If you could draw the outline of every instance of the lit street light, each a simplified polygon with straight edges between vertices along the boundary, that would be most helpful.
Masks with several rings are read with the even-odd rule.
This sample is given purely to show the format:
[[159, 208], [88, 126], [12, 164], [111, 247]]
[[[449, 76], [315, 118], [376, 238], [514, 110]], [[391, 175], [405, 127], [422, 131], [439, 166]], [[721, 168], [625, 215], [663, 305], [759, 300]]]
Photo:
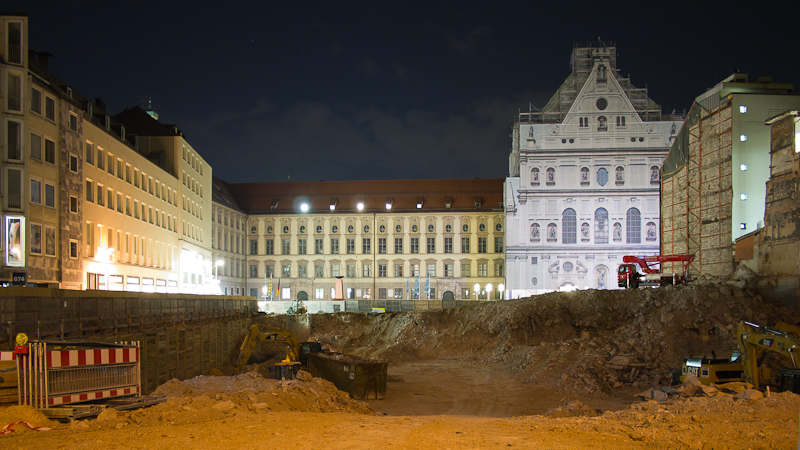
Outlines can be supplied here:
[[214, 265], [215, 271], [215, 277], [217, 281], [217, 285], [219, 292], [220, 293], [221, 293], [220, 282], [220, 280], [218, 276], [218, 269], [219, 267], [224, 265], [224, 261], [221, 259], [216, 261]]

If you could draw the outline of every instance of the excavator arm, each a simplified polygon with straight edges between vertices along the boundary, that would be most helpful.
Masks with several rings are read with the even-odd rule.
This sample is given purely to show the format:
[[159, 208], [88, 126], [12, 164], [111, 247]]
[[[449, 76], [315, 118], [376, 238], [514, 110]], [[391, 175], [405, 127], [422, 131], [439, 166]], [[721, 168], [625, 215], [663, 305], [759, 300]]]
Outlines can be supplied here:
[[746, 381], [752, 384], [757, 388], [759, 386], [760, 370], [759, 365], [767, 352], [774, 351], [786, 356], [792, 361], [793, 367], [797, 368], [797, 359], [794, 353], [800, 351], [800, 337], [794, 333], [766, 327], [742, 320], [737, 327], [738, 344], [742, 356]]
[[291, 332], [287, 330], [257, 324], [253, 324], [249, 329], [240, 348], [240, 353], [235, 365], [237, 372], [246, 365], [256, 344], [260, 341], [272, 341], [279, 342], [285, 345], [287, 353], [287, 357], [285, 362], [300, 362], [300, 345], [296, 336]]

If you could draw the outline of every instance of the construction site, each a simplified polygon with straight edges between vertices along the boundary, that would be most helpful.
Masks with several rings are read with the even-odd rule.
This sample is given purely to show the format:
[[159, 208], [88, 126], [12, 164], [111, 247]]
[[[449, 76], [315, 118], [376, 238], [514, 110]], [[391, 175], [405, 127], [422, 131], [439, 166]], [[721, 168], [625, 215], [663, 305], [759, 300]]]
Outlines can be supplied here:
[[[237, 330], [237, 344], [217, 348], [224, 360], [198, 374], [176, 372], [141, 393], [164, 400], [152, 406], [131, 410], [108, 408], [87, 419], [58, 420], [27, 404], [0, 407], [2, 448], [215, 448], [250, 448], [254, 445], [282, 448], [503, 448], [785, 449], [797, 447], [800, 395], [781, 391], [782, 369], [793, 368], [793, 360], [778, 352], [766, 352], [759, 357], [762, 377], [758, 387], [741, 381], [716, 385], [691, 376], [680, 381], [685, 358], [729, 359], [740, 350], [737, 326], [742, 320], [765, 327], [796, 326], [791, 312], [765, 300], [755, 292], [753, 274], [744, 270], [728, 281], [701, 278], [689, 284], [646, 289], [576, 291], [438, 310], [371, 314], [346, 312], [324, 314], [253, 315]], [[311, 369], [285, 373], [278, 379], [275, 369], [298, 355], [280, 337], [315, 343], [328, 355], [345, 355], [351, 367], [376, 363], [384, 368], [385, 377], [365, 392], [341, 390]], [[14, 365], [5, 363], [1, 373], [4, 387], [16, 385]], [[241, 362], [239, 343], [257, 336], [262, 331]], [[171, 324], [167, 328], [175, 330], [189, 325]]]

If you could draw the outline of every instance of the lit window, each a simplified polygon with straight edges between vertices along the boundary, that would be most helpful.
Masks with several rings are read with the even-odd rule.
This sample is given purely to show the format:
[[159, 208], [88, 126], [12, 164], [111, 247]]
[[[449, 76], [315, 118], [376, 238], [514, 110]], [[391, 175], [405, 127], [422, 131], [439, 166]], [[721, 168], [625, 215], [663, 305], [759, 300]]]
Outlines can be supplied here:
[[747, 136], [748, 135], [742, 134], [740, 136], [740, 141], [743, 142], [747, 141]]
[[745, 230], [746, 228], [746, 223], [740, 223], [740, 228], [741, 230]]
[[740, 196], [740, 199], [744, 201], [745, 200], [747, 200], [747, 195], [746, 193], [742, 193]]
[[744, 114], [745, 113], [747, 112], [747, 106], [743, 105], [740, 105], [739, 108], [740, 113]]
[[741, 164], [740, 166], [740, 170], [743, 171], [747, 171], [748, 167], [747, 164]]

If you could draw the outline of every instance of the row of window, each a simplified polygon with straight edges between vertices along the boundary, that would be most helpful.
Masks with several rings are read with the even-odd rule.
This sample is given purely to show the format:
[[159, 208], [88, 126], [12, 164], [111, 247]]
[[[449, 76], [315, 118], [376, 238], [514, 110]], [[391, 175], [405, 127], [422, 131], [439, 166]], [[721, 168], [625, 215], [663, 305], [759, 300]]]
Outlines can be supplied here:
[[[230, 240], [227, 232], [219, 232], [219, 230], [212, 229], [212, 248], [215, 248], [219, 250], [229, 251], [236, 253], [244, 253], [245, 247], [245, 238], [242, 236], [240, 241], [240, 236], [235, 235], [231, 232], [230, 236]], [[216, 234], [216, 248], [215, 245], [215, 232]], [[227, 243], [230, 242], [230, 251]]]
[[[122, 262], [170, 270], [175, 269], [175, 259], [176, 247], [167, 243], [130, 233], [123, 230], [115, 229], [87, 221], [85, 232], [83, 236], [87, 257], [92, 258], [98, 256], [102, 258], [109, 258], [109, 262]], [[115, 251], [110, 254], [97, 255], [97, 251], [104, 247]]]
[[102, 183], [96, 183], [92, 180], [86, 178], [85, 194], [86, 192], [86, 202], [90, 203], [94, 203], [98, 206], [104, 206], [113, 211], [135, 218], [177, 233], [177, 218], [165, 212], [123, 194], [122, 192], [115, 191], [111, 188], [106, 188]]
[[202, 198], [203, 196], [203, 188], [201, 183], [193, 178], [184, 171], [182, 173], [182, 181], [183, 185], [190, 189]]
[[[609, 175], [607, 169], [603, 168], [599, 168], [596, 173], [596, 182], [601, 186], [605, 186], [609, 180]], [[619, 165], [615, 170], [615, 184], [619, 186], [625, 184], [625, 168]], [[588, 185], [590, 182], [590, 169], [587, 167], [582, 167], [580, 171], [580, 181], [581, 185]], [[555, 168], [550, 167], [546, 169], [546, 185], [551, 186], [556, 184]], [[660, 183], [660, 171], [658, 166], [650, 166], [650, 179], [651, 183]], [[536, 186], [540, 185], [540, 169], [535, 167], [531, 169], [531, 185]]]
[[[229, 216], [227, 212], [223, 213], [217, 212], [217, 224], [223, 224], [223, 216], [224, 218], [224, 226], [229, 226]], [[235, 222], [235, 229], [238, 230], [240, 229], [240, 216], [238, 215], [231, 214], [230, 219], [230, 226], [233, 227]], [[244, 223], [244, 218], [245, 217], [241, 216], [241, 229], [243, 232], [245, 228]], [[251, 229], [251, 234], [256, 234], [256, 228], [254, 225]]]
[[244, 276], [244, 271], [245, 263], [243, 260], [221, 257], [218, 255], [212, 255], [212, 261], [223, 260], [221, 267], [214, 269], [218, 272], [213, 275], [237, 277]]
[[[407, 298], [412, 300], [417, 299], [436, 299], [436, 288], [431, 287], [427, 289], [415, 289], [398, 286], [393, 288], [378, 287], [378, 299], [403, 299]], [[367, 299], [372, 299], [372, 288], [346, 288], [345, 295], [345, 299], [354, 299], [358, 298]], [[476, 299], [485, 300], [491, 295], [496, 300], [501, 300], [501, 293], [499, 290], [489, 291], [481, 288], [480, 292], [474, 292]], [[291, 287], [282, 287], [280, 293], [281, 299], [286, 300], [294, 298], [291, 293]], [[319, 300], [324, 299], [325, 292], [325, 288], [314, 288], [314, 299]], [[462, 299], [469, 300], [471, 295], [471, 288], [463, 288], [462, 295]], [[443, 299], [453, 299], [453, 293], [450, 291], [445, 291], [443, 295]], [[259, 297], [258, 290], [254, 288], [250, 288], [250, 297]], [[335, 288], [330, 288], [330, 299], [334, 298], [335, 294]], [[339, 306], [334, 304], [334, 311], [338, 311]], [[237, 296], [240, 290], [237, 286], [236, 290]], [[233, 293], [233, 287], [231, 287], [231, 293]], [[228, 288], [225, 288], [226, 295]], [[299, 296], [304, 291], [300, 291]], [[491, 282], [487, 286], [491, 286]]]
[[[562, 227], [561, 244], [575, 244], [578, 240], [577, 216], [575, 210], [571, 208], [563, 210], [561, 223]], [[630, 208], [626, 214], [626, 244], [641, 244], [641, 212], [636, 208]], [[607, 244], [609, 240], [609, 225], [608, 213], [605, 208], [598, 208], [595, 212], [594, 244]], [[547, 226], [546, 242], [558, 242], [558, 225], [550, 222]], [[535, 243], [541, 241], [541, 226], [537, 222], [530, 225], [530, 241]], [[654, 242], [657, 238], [656, 226], [655, 222], [647, 222], [645, 240]], [[590, 225], [585, 222], [581, 224], [580, 233], [581, 242], [590, 242]], [[613, 225], [613, 242], [622, 242], [622, 224], [616, 221]]]
[[30, 222], [30, 246], [29, 250], [31, 255], [36, 255], [52, 257], [56, 257], [57, 247], [57, 226], [45, 225], [40, 224], [42, 223]]
[[[420, 238], [410, 236], [409, 241], [408, 254], [420, 254]], [[309, 254], [308, 240], [304, 238], [297, 238], [296, 254]], [[436, 237], [429, 237], [424, 240], [426, 253], [432, 254], [437, 253]], [[344, 254], [356, 254], [356, 238], [345, 238]], [[340, 254], [340, 238], [331, 238], [329, 241], [328, 254]], [[488, 237], [477, 237], [477, 253], [488, 253]], [[361, 254], [372, 254], [372, 238], [361, 238]], [[494, 236], [494, 253], [504, 253], [504, 236]], [[454, 253], [453, 237], [443, 237], [443, 253]], [[387, 238], [377, 238], [377, 254], [388, 254]], [[404, 238], [394, 238], [394, 254], [405, 254]], [[314, 240], [313, 254], [325, 254], [324, 239], [318, 238]], [[291, 239], [281, 239], [281, 255], [291, 255]], [[274, 239], [265, 239], [264, 254], [268, 255], [275, 254]], [[462, 237], [460, 253], [470, 253], [470, 237]], [[258, 239], [250, 239], [249, 255], [258, 255]]]
[[[313, 275], [309, 274], [309, 265], [300, 263], [296, 265], [296, 278], [307, 278], [311, 277], [318, 278], [345, 276], [349, 278], [356, 278], [361, 277], [368, 278], [372, 277], [372, 262], [361, 264], [361, 274], [357, 274], [357, 264], [345, 264], [343, 274], [339, 263], [332, 262], [327, 269], [323, 264], [313, 264]], [[392, 266], [388, 264], [378, 263], [376, 275], [379, 278], [396, 277], [416, 277], [421, 276], [436, 277], [436, 264], [430, 263], [425, 266], [426, 272], [420, 275], [420, 264], [410, 264], [410, 273], [404, 275], [404, 263], [397, 263]], [[291, 278], [291, 264], [280, 264], [280, 274], [275, 274], [275, 264], [266, 263], [264, 277]], [[478, 262], [475, 277], [490, 277], [488, 270], [490, 265], [486, 262]], [[454, 263], [444, 263], [441, 276], [448, 278], [455, 277]], [[498, 261], [493, 263], [493, 276], [498, 277], [504, 276], [504, 262]], [[460, 277], [472, 277], [471, 263], [462, 263], [460, 267]], [[248, 278], [261, 278], [257, 264], [250, 264]], [[239, 276], [238, 263], [236, 269], [236, 276]], [[394, 272], [389, 272], [390, 267]]]
[[[55, 98], [43, 93], [38, 89], [32, 86], [31, 91], [31, 102], [30, 111], [40, 116], [44, 116], [48, 120], [55, 123], [56, 119], [56, 102]], [[20, 108], [11, 108], [11, 95], [9, 95], [9, 107], [8, 109], [17, 111]], [[17, 89], [15, 89], [15, 92], [21, 92], [21, 86]]]
[[[354, 225], [347, 225], [347, 233], [352, 234], [356, 231]], [[427, 230], [430, 234], [435, 232], [435, 225], [430, 223], [427, 227]], [[336, 235], [339, 231], [338, 225], [331, 225], [331, 233]], [[496, 223], [494, 229], [498, 232], [502, 232], [503, 227], [502, 223]], [[411, 227], [411, 233], [419, 233], [419, 227], [414, 223]], [[323, 234], [323, 228], [321, 225], [317, 225], [315, 229], [316, 234]], [[283, 234], [290, 234], [290, 227], [286, 224], [282, 229]], [[363, 230], [363, 234], [369, 234], [371, 229], [369, 225], [364, 225]], [[395, 225], [395, 233], [403, 233], [402, 225]], [[305, 234], [307, 230], [305, 225], [299, 226], [299, 234]], [[452, 233], [452, 226], [448, 223], [445, 227], [445, 233]], [[385, 225], [379, 225], [379, 233], [386, 233], [387, 229]], [[249, 233], [253, 235], [257, 234], [257, 227], [252, 225]], [[469, 224], [462, 224], [462, 232], [469, 232]], [[486, 224], [479, 224], [479, 232], [486, 232]], [[267, 234], [273, 234], [273, 226], [267, 226]]]
[[[192, 153], [192, 151], [183, 146], [182, 151], [182, 159], [185, 161], [202, 176], [203, 174], [203, 166], [201, 161], [199, 157]], [[186, 182], [183, 183], [186, 184]]]
[[100, 170], [105, 170], [110, 175], [115, 176], [119, 179], [124, 181], [172, 205], [177, 207], [177, 191], [162, 183], [119, 158], [99, 146], [95, 146], [92, 142], [86, 140], [85, 147], [85, 160], [86, 164], [96, 166]]

